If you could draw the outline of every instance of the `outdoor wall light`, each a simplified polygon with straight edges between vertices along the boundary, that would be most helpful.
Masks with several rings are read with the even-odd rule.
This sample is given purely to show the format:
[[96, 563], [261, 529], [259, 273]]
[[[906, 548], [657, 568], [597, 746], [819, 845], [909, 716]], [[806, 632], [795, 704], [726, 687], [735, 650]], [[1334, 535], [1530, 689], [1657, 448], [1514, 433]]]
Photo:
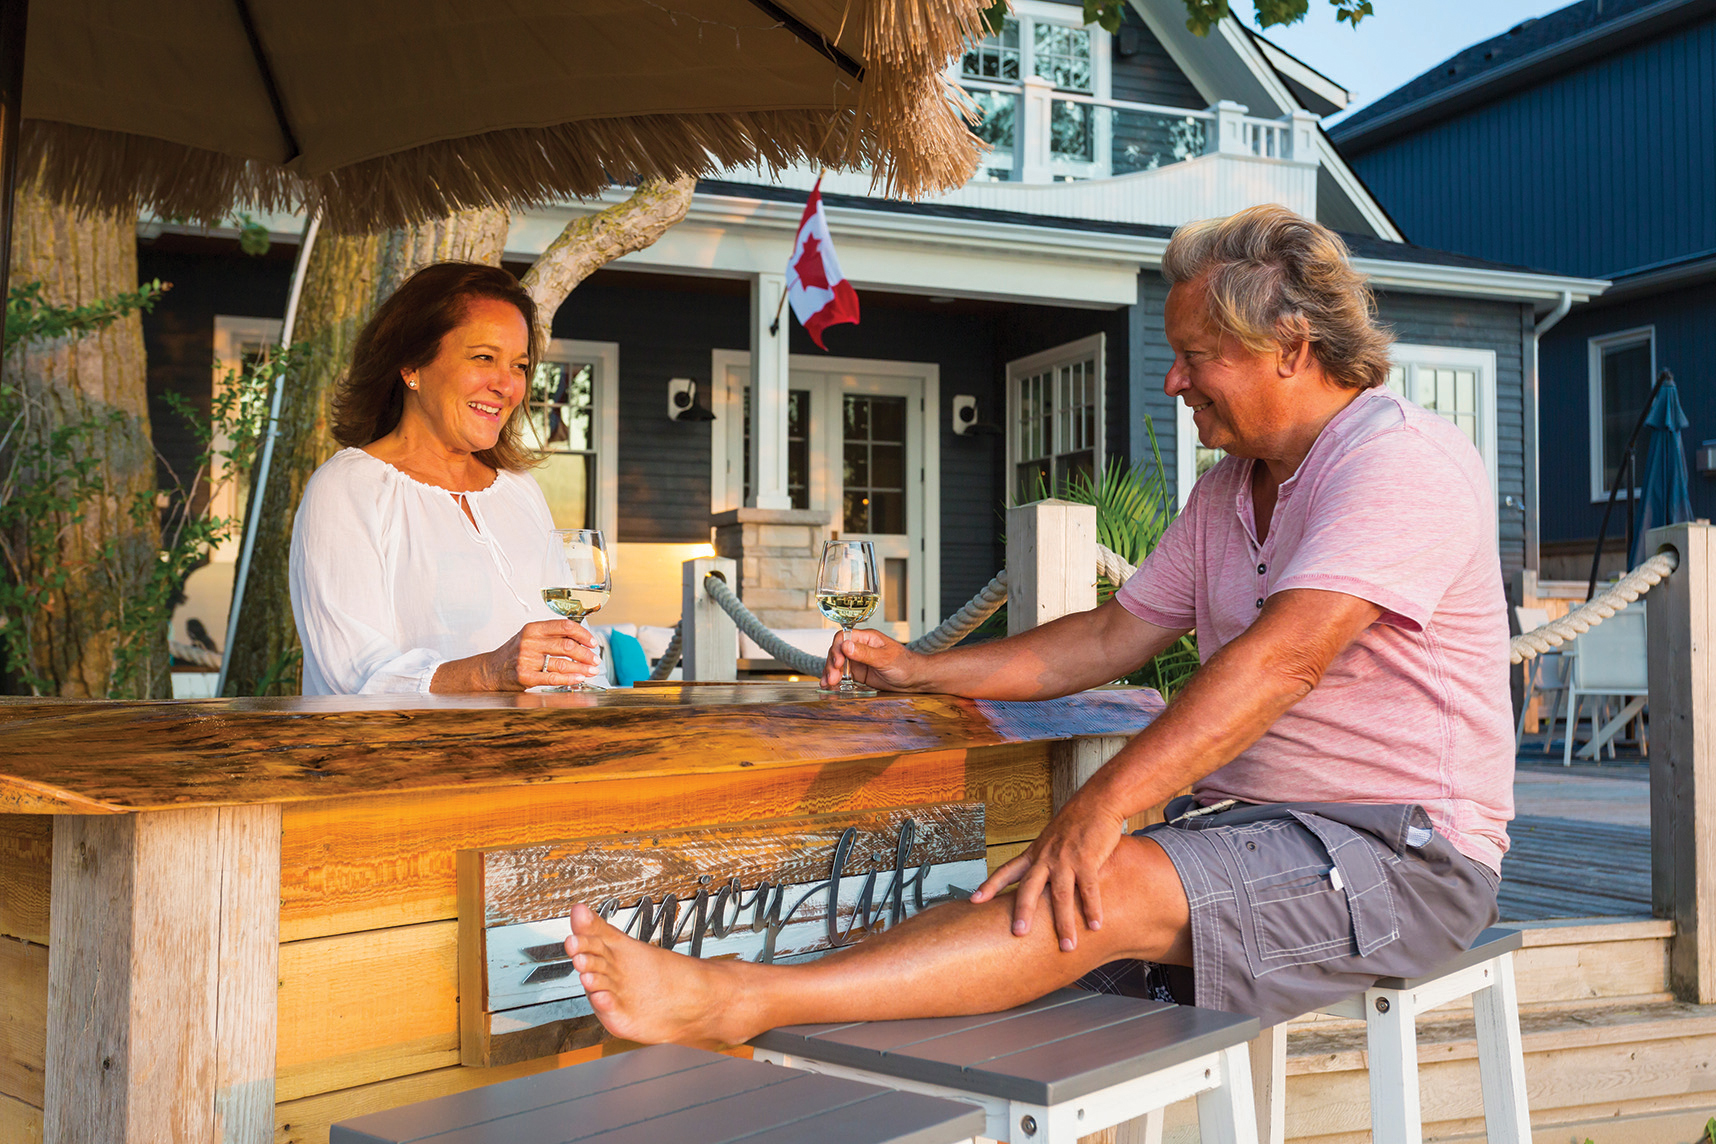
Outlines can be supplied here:
[[668, 386], [668, 414], [671, 421], [710, 422], [717, 420], [713, 411], [697, 402], [697, 383], [691, 378], [672, 378]]
[[962, 436], [978, 436], [999, 435], [1002, 431], [998, 426], [979, 420], [977, 397], [970, 395], [955, 395], [952, 400], [952, 426], [954, 434]]

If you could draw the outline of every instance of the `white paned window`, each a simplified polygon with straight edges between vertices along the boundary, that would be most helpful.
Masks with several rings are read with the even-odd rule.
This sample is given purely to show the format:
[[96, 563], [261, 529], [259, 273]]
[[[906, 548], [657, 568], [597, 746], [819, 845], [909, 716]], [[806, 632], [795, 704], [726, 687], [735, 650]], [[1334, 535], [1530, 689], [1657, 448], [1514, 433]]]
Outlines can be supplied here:
[[1388, 388], [1451, 422], [1466, 435], [1483, 458], [1493, 490], [1497, 480], [1495, 390], [1495, 351], [1452, 347], [1398, 344], [1392, 347]]
[[544, 492], [557, 528], [602, 528], [614, 542], [617, 519], [616, 493], [617, 404], [614, 392], [617, 383], [618, 345], [557, 339], [551, 342], [529, 387], [523, 437], [526, 445], [547, 455], [544, 463], [531, 472]]
[[1092, 478], [1103, 468], [1104, 337], [1097, 334], [1008, 364], [1008, 464], [1011, 475], [1009, 493], [1015, 503], [1028, 503], [1044, 495], [1059, 496], [1073, 478]]
[[[1110, 35], [1094, 25], [1083, 26], [1081, 8], [1031, 0], [1018, 0], [1001, 31], [966, 48], [955, 76], [984, 115], [975, 132], [992, 147], [977, 178], [1004, 181], [1018, 177], [1017, 149], [1023, 79], [1034, 74], [1048, 80], [1057, 91], [1106, 99], [1110, 94]], [[1091, 104], [1058, 98], [1050, 104], [1050, 154], [1057, 176], [1085, 178], [1107, 173], [1099, 168], [1106, 153], [1108, 125]]]
[[1591, 493], [1592, 501], [1605, 501], [1618, 472], [1627, 442], [1648, 400], [1656, 372], [1654, 353], [1654, 327], [1642, 327], [1593, 338], [1588, 341]]

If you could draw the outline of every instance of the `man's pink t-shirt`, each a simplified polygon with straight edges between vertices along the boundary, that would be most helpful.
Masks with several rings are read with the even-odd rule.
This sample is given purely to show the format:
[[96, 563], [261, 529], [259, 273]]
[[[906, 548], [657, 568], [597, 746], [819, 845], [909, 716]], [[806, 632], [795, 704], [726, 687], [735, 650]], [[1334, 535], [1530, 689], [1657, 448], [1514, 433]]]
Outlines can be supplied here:
[[1265, 541], [1257, 542], [1249, 460], [1225, 457], [1200, 480], [1156, 549], [1116, 596], [1129, 613], [1170, 630], [1195, 627], [1200, 656], [1206, 660], [1245, 631], [1273, 592], [1316, 588], [1364, 598], [1384, 614], [1334, 660], [1315, 689], [1280, 717], [1256, 743], [1194, 787], [1201, 801], [1417, 803], [1460, 852], [1496, 870], [1508, 845], [1505, 824], [1512, 817], [1513, 737], [1507, 624], [1498, 553], [1493, 496], [1482, 459], [1458, 427], [1383, 389], [1366, 390], [1324, 428], [1297, 472], [1282, 485]]

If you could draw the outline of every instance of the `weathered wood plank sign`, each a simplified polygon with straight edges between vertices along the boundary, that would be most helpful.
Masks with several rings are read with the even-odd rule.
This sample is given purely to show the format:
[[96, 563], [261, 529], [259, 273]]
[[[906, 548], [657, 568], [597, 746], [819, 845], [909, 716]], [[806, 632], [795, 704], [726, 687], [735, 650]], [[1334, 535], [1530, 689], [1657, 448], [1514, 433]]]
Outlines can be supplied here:
[[784, 962], [817, 956], [890, 926], [936, 902], [970, 894], [986, 876], [984, 808], [982, 803], [958, 803], [691, 830], [459, 852], [460, 1005], [462, 1061], [473, 1066], [502, 1064], [596, 1043], [604, 1036], [563, 947], [573, 903], [584, 902], [631, 936], [694, 956]]

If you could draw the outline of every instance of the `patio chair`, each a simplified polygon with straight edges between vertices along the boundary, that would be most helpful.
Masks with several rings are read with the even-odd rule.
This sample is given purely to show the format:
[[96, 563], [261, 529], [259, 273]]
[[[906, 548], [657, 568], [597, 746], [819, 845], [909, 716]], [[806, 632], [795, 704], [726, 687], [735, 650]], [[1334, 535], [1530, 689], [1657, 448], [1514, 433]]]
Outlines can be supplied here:
[[[1566, 672], [1567, 662], [1561, 651], [1556, 650], [1539, 654], [1526, 662], [1524, 695], [1516, 731], [1516, 753], [1522, 749], [1526, 723], [1534, 698], [1539, 699], [1538, 714], [1543, 753], [1547, 754], [1552, 747], [1556, 722], [1567, 688]], [[1514, 611], [1521, 634], [1548, 625], [1550, 621], [1547, 609], [1515, 606]]]
[[1256, 1144], [1256, 1127], [1248, 1045], [1259, 1029], [1256, 1018], [1134, 998], [1064, 988], [1013, 1010], [976, 1016], [783, 1027], [754, 1038], [755, 1059], [982, 1105], [987, 1118], [983, 1136], [1006, 1144], [1067, 1144], [1115, 1125], [1131, 1125], [1134, 1137], [1160, 1141], [1165, 1106], [1196, 1095], [1202, 1144]]
[[1564, 766], [1571, 764], [1582, 709], [1587, 699], [1626, 700], [1618, 713], [1599, 726], [1599, 709], [1606, 713], [1606, 707], [1592, 709], [1592, 739], [1578, 751], [1581, 756], [1597, 760], [1604, 745], [1609, 747], [1620, 730], [1643, 711], [1648, 695], [1647, 635], [1645, 601], [1637, 601], [1579, 636], [1569, 645], [1565, 710]]

